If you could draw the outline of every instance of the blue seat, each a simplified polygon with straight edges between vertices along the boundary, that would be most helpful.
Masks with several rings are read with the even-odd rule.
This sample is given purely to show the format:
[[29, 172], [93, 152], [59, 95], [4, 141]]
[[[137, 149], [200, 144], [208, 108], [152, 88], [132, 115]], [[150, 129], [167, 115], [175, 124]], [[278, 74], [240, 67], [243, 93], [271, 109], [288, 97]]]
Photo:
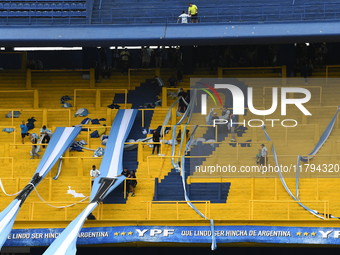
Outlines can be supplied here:
[[69, 12], [67, 11], [63, 11], [62, 13], [62, 17], [68, 17], [69, 16]]
[[14, 15], [14, 16], [19, 17], [23, 16], [22, 15], [22, 12], [20, 11], [16, 11]]
[[81, 15], [86, 17], [86, 11], [83, 11], [82, 13], [83, 14]]
[[30, 9], [30, 4], [26, 3], [25, 3], [23, 8], [26, 9]]
[[22, 16], [26, 17], [30, 15], [29, 14], [28, 11], [23, 11], [22, 14]]
[[36, 10], [37, 7], [35, 3], [32, 3], [30, 8]]
[[73, 17], [76, 15], [74, 11], [70, 11], [70, 16]]
[[55, 3], [52, 3], [50, 7], [52, 9], [56, 9], [57, 7]]
[[78, 3], [77, 5], [77, 9], [84, 9], [84, 5], [82, 3]]
[[50, 4], [46, 3], [44, 5], [44, 9], [50, 9]]
[[80, 11], [76, 11], [76, 16], [79, 16], [77, 17], [82, 16], [82, 12]]
[[49, 11], [48, 14], [49, 16], [54, 17], [55, 15], [55, 11]]
[[34, 16], [41, 17], [42, 16], [42, 12], [40, 11], [36, 11], [36, 15]]
[[0, 9], [3, 9], [3, 5], [4, 4], [0, 3]]
[[30, 11], [29, 14], [29, 16], [34, 17], [32, 16], [36, 16], [36, 12], [34, 11]]
[[12, 9], [16, 9], [17, 7], [18, 6], [14, 3], [12, 3], [10, 7]]
[[14, 11], [10, 11], [9, 14], [9, 16], [15, 16], [15, 12]]
[[55, 14], [56, 17], [61, 17], [61, 11], [56, 11]]
[[17, 6], [18, 9], [23, 9], [24, 7], [22, 3], [19, 3]]
[[9, 9], [10, 8], [10, 4], [9, 3], [5, 3], [4, 5], [4, 9]]
[[69, 10], [70, 9], [70, 5], [67, 3], [65, 4], [64, 4], [63, 8]]
[[78, 6], [74, 3], [73, 2], [70, 6], [71, 9], [76, 9], [77, 7]]
[[3, 17], [7, 17], [8, 16], [8, 12], [7, 11], [3, 11], [2, 14]]
[[63, 9], [63, 5], [60, 3], [58, 3], [56, 7], [58, 9]]
[[43, 9], [43, 7], [44, 7], [42, 3], [40, 3], [37, 5], [37, 9]]
[[45, 16], [49, 16], [49, 15], [48, 11], [43, 11], [42, 16], [47, 17]]

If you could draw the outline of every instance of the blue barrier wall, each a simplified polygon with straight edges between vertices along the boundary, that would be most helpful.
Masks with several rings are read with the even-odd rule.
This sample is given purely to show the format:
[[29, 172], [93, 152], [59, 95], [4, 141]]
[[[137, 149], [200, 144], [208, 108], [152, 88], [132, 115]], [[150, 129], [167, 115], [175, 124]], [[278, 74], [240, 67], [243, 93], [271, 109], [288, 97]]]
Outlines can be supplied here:
[[323, 22], [302, 22], [270, 23], [244, 24], [236, 23], [192, 24], [153, 25], [133, 26], [120, 26], [104, 25], [52, 27], [4, 27], [0, 27], [1, 40], [2, 46], [8, 47], [19, 46], [75, 46], [92, 47], [100, 45], [104, 46], [121, 45], [129, 46], [140, 45], [217, 45], [258, 44], [320, 42], [336, 42], [340, 41], [340, 35], [337, 21], [325, 21]]

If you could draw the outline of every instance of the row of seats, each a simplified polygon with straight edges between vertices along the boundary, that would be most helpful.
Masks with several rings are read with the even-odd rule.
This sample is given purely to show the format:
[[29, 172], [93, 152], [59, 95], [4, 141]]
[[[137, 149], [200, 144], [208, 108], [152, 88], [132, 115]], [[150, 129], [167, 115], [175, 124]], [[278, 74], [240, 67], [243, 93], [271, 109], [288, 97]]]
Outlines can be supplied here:
[[86, 17], [86, 11], [4, 11], [0, 12], [0, 17]]
[[86, 4], [80, 3], [51, 3], [53, 4], [45, 3], [30, 3], [32, 4], [26, 3], [25, 4], [21, 3], [17, 4], [13, 3], [4, 3], [6, 4], [0, 3], [0, 10], [3, 9], [7, 10], [22, 9], [32, 9], [36, 10], [36, 9], [40, 10], [45, 9], [61, 9], [59, 10], [68, 9], [76, 9], [80, 10], [82, 9], [86, 9]]

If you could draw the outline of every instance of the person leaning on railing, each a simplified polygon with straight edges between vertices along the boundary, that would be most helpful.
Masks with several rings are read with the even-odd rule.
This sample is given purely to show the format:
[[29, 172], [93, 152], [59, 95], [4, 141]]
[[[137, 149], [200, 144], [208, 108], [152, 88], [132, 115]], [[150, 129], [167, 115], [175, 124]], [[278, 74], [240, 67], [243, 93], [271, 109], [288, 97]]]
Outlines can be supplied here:
[[136, 196], [135, 195], [135, 188], [137, 184], [136, 176], [135, 175], [135, 171], [133, 170], [131, 170], [129, 176], [127, 177], [133, 179], [131, 180], [130, 180], [129, 184], [130, 192], [129, 192], [130, 194], [132, 189], [132, 197]]

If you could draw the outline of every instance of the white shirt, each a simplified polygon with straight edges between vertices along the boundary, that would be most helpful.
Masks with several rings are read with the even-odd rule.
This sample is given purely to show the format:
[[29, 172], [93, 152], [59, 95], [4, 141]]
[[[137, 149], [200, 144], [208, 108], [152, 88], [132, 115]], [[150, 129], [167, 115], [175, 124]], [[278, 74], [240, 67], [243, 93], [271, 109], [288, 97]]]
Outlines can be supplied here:
[[181, 18], [181, 23], [188, 23], [188, 17], [191, 17], [187, 14], [184, 13], [180, 15], [179, 18]]
[[261, 155], [262, 157], [266, 157], [267, 155], [267, 149], [265, 146], [262, 148]]
[[90, 174], [92, 178], [98, 177], [100, 175], [100, 171], [96, 169], [95, 170], [91, 169]]

